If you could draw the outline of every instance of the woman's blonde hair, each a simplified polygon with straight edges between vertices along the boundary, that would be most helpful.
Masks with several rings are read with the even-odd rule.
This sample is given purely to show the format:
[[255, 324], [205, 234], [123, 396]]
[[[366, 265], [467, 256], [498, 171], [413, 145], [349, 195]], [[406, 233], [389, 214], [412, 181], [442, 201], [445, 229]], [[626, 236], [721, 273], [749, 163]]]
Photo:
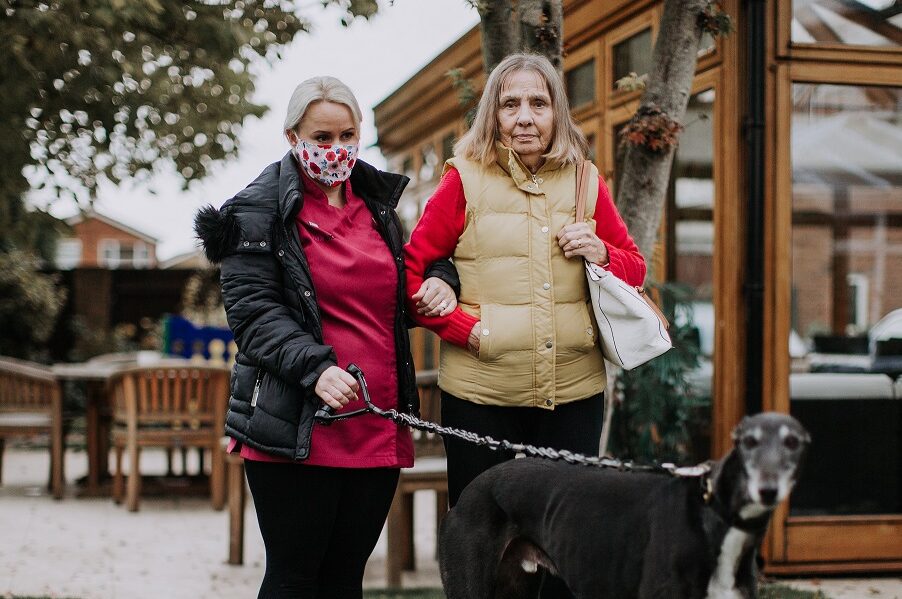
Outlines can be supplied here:
[[331, 102], [347, 106], [351, 111], [354, 121], [355, 127], [359, 128], [361, 120], [361, 111], [355, 96], [348, 86], [338, 79], [330, 76], [317, 76], [301, 82], [295, 89], [290, 99], [283, 128], [284, 133], [295, 129], [311, 104], [322, 101]]
[[499, 140], [499, 131], [497, 113], [500, 103], [501, 91], [515, 71], [531, 71], [539, 74], [545, 82], [551, 99], [554, 126], [551, 143], [543, 156], [547, 161], [563, 164], [576, 164], [587, 158], [588, 144], [585, 137], [571, 116], [564, 83], [550, 61], [544, 56], [526, 53], [516, 53], [505, 58], [490, 73], [478, 105], [472, 126], [453, 147], [455, 155], [487, 166], [496, 161], [495, 142]]

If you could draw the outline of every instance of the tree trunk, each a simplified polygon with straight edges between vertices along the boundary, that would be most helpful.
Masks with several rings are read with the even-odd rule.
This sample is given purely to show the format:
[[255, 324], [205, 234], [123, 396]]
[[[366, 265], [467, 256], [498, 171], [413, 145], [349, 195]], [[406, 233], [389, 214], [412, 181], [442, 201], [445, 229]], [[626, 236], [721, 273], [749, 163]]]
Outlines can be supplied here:
[[517, 8], [520, 25], [520, 49], [544, 55], [549, 59], [559, 73], [563, 73], [563, 13], [562, 0], [519, 0]]
[[486, 73], [490, 73], [499, 62], [519, 47], [519, 32], [515, 25], [512, 17], [513, 11], [511, 0], [482, 0], [477, 3], [481, 24], [481, 43], [483, 58], [483, 65]]
[[489, 0], [480, 0], [471, 2], [477, 7], [481, 22], [481, 41], [485, 73], [490, 73], [498, 63], [511, 53], [525, 51], [541, 54], [547, 57], [559, 72], [563, 71], [563, 0]]
[[[661, 23], [653, 54], [653, 66], [637, 114], [642, 114], [643, 110], [655, 106], [676, 122], [683, 122], [690, 94], [702, 32], [698, 22], [698, 16], [708, 4], [708, 0], [665, 0]], [[623, 154], [622, 169], [617, 182], [617, 206], [632, 236], [647, 260], [652, 256], [663, 209], [676, 144], [661, 151], [654, 151], [644, 146], [628, 144]]]

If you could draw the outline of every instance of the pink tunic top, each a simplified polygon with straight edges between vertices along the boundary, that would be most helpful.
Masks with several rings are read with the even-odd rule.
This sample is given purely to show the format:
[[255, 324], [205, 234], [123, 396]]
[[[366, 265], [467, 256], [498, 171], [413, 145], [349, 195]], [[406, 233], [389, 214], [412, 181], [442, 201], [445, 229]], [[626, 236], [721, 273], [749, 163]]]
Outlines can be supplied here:
[[[341, 209], [329, 205], [326, 195], [302, 172], [304, 188], [304, 205], [297, 218], [301, 242], [309, 264], [321, 317], [325, 343], [334, 347], [339, 366], [345, 368], [353, 361], [364, 371], [372, 402], [382, 409], [397, 408], [398, 392], [394, 329], [398, 279], [394, 258], [379, 232], [368, 208], [346, 182], [346, 206]], [[409, 467], [413, 465], [413, 446], [410, 431], [376, 415], [366, 414], [326, 426], [316, 423], [313, 430], [309, 457], [301, 464], [355, 468], [386, 467]], [[285, 462], [292, 462], [243, 445], [239, 454], [246, 459]], [[364, 407], [361, 401], [349, 403], [343, 410], [354, 410]]]

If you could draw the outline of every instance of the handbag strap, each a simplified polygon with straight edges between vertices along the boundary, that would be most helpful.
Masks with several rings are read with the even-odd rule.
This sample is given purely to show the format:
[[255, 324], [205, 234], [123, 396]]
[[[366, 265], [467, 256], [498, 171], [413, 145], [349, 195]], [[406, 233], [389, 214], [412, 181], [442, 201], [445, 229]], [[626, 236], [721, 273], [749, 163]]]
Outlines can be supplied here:
[[576, 222], [583, 222], [585, 217], [585, 207], [587, 195], [588, 181], [590, 171], [588, 167], [589, 162], [585, 160], [576, 165]]
[[[576, 170], [576, 222], [583, 222], [585, 215], [585, 208], [589, 175], [590, 171], [588, 167], [590, 161], [584, 160], [577, 165]], [[657, 316], [667, 330], [671, 324], [643, 287], [636, 287], [636, 290]]]
[[665, 330], [669, 330], [670, 326], [669, 320], [665, 316], [664, 314], [654, 301], [649, 295], [644, 287], [635, 287], [640, 296], [648, 305], [653, 311], [664, 326]]

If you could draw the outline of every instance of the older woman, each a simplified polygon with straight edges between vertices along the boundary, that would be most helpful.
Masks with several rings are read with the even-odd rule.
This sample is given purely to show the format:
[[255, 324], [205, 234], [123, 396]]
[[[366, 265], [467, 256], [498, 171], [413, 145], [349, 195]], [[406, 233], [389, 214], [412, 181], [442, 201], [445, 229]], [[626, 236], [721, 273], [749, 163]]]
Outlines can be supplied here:
[[[590, 167], [597, 185], [591, 187], [585, 210], [593, 219], [575, 223], [575, 167], [587, 158], [587, 142], [571, 117], [562, 80], [545, 57], [518, 53], [503, 60], [489, 75], [473, 125], [455, 146], [455, 157], [447, 162], [442, 179], [405, 249], [411, 305], [416, 307], [418, 322], [438, 333], [442, 339], [439, 377], [443, 424], [514, 441], [597, 455], [602, 422], [605, 368], [589, 306], [583, 259], [592, 260], [634, 286], [644, 282], [645, 263], [619, 215], [603, 179]], [[446, 438], [450, 501], [453, 506], [465, 486], [482, 471], [513, 456]], [[448, 313], [424, 303], [423, 275], [426, 264], [452, 256], [462, 282], [458, 308]]]
[[[283, 130], [291, 150], [217, 211], [209, 206], [197, 216], [196, 229], [212, 262], [221, 262], [221, 284], [227, 316], [239, 349], [232, 380], [226, 433], [233, 439], [229, 449], [242, 455], [266, 549], [266, 569], [259, 598], [360, 598], [364, 566], [378, 538], [391, 503], [401, 467], [412, 466], [413, 450], [409, 430], [370, 414], [325, 426], [314, 423], [314, 412], [324, 403], [338, 411], [357, 398], [358, 384], [344, 369], [352, 361], [366, 372], [372, 401], [382, 407], [416, 413], [418, 400], [407, 334], [401, 224], [394, 210], [408, 178], [380, 171], [358, 159], [361, 113], [353, 93], [336, 78], [318, 77], [303, 81], [292, 94]], [[426, 278], [430, 308], [455, 303], [451, 287], [438, 279]], [[457, 275], [447, 262], [435, 270], [455, 285]]]

